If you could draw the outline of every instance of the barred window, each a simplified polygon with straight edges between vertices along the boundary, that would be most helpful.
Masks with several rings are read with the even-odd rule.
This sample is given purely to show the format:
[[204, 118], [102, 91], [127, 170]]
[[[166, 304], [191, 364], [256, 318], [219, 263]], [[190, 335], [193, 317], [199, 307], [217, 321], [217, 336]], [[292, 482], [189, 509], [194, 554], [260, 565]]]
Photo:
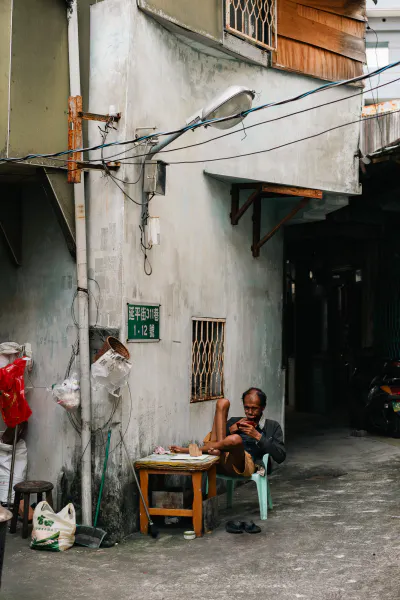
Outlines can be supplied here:
[[229, 32], [240, 37], [253, 42], [258, 46], [271, 50], [276, 50], [277, 13], [276, 6], [277, 0], [225, 0], [226, 14], [226, 18], [225, 29]]
[[224, 353], [225, 331], [225, 319], [210, 319], [206, 318], [202, 319], [194, 318], [192, 325], [192, 362], [191, 385], [191, 403], [216, 399], [224, 397]]

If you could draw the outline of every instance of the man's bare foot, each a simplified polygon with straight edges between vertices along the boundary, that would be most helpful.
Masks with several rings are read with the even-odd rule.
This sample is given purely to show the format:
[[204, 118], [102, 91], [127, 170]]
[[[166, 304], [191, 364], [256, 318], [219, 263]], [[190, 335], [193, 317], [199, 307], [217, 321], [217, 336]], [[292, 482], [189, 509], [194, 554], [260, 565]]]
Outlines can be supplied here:
[[206, 454], [210, 454], [215, 456], [219, 456], [221, 454], [220, 450], [215, 447], [218, 443], [217, 441], [213, 441], [209, 442], [206, 442], [202, 448], [201, 449], [202, 453]]
[[220, 456], [221, 452], [221, 451], [217, 449], [212, 447], [208, 447], [206, 451], [209, 454], [215, 456]]
[[[209, 443], [204, 446], [200, 448], [201, 452], [206, 454], [210, 454], [214, 456], [219, 456], [221, 453], [219, 449], [215, 448], [215, 445], [219, 443], [217, 442], [213, 442], [215, 443]], [[171, 445], [169, 448], [170, 451], [174, 453], [183, 453], [188, 454], [189, 452], [189, 448], [185, 448], [177, 445]]]

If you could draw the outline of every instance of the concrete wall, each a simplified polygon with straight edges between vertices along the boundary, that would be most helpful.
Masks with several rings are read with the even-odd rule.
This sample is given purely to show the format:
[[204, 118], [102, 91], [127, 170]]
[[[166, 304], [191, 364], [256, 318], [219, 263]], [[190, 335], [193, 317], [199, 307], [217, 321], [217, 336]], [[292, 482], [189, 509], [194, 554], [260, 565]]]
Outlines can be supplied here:
[[28, 478], [47, 480], [56, 484], [61, 468], [75, 470], [77, 437], [67, 419], [65, 411], [55, 403], [47, 390], [52, 384], [63, 380], [71, 352], [71, 347], [76, 338], [76, 330], [71, 318], [71, 303], [76, 288], [75, 265], [69, 253], [59, 226], [49, 204], [40, 187], [31, 185], [22, 188], [23, 218], [22, 243], [22, 266], [18, 268], [11, 262], [2, 238], [0, 242], [0, 267], [2, 283], [0, 287], [0, 341], [15, 341], [21, 344], [28, 342], [32, 345], [34, 367], [30, 377], [26, 377], [26, 385], [30, 388], [27, 397], [33, 413], [30, 419], [27, 441], [28, 451]]
[[147, 11], [156, 18], [175, 23], [181, 27], [198, 33], [205, 36], [210, 37], [222, 43], [223, 34], [223, 30], [222, 26], [223, 22], [222, 10], [223, 4], [220, 0], [202, 0], [201, 4], [184, 0], [139, 0], [138, 4], [143, 10]]
[[[161, 218], [161, 245], [148, 253], [153, 275], [144, 275], [139, 226], [142, 197], [140, 184], [124, 186], [132, 200], [127, 199], [111, 180], [95, 172], [89, 176], [89, 253], [90, 273], [99, 283], [101, 290], [99, 325], [118, 328], [122, 340], [126, 339], [126, 302], [136, 300], [161, 303], [161, 341], [157, 344], [129, 344], [133, 363], [129, 392], [126, 388], [114, 421], [120, 421], [114, 429], [124, 431], [131, 455], [137, 457], [150, 453], [156, 444], [182, 443], [190, 438], [200, 438], [210, 430], [215, 402], [190, 404], [191, 317], [226, 318], [225, 394], [232, 402], [232, 414], [241, 414], [241, 393], [252, 384], [263, 387], [269, 396], [268, 416], [282, 421], [283, 393], [281, 366], [282, 237], [278, 235], [262, 248], [260, 259], [251, 257], [252, 229], [251, 210], [235, 228], [230, 225], [230, 179], [266, 181], [319, 188], [344, 195], [359, 193], [356, 154], [358, 142], [358, 126], [352, 126], [319, 138], [272, 153], [235, 160], [168, 167], [166, 197], [155, 197], [150, 203], [150, 214]], [[133, 139], [136, 127], [176, 128], [220, 91], [233, 84], [248, 85], [257, 92], [256, 104], [295, 95], [319, 85], [312, 79], [265, 69], [236, 60], [212, 58], [184, 43], [136, 8], [136, 3], [126, 0], [105, 0], [91, 8], [91, 59], [90, 110], [104, 113], [112, 103], [124, 114], [116, 132], [112, 132], [107, 141]], [[289, 119], [243, 131], [212, 144], [163, 155], [165, 161], [198, 160], [265, 149], [358, 118], [362, 97], [347, 98], [358, 90], [344, 87], [283, 108], [266, 111], [247, 118], [245, 125], [344, 97], [345, 101]], [[119, 436], [113, 434], [114, 453], [108, 476], [109, 488], [121, 486]], [[262, 234], [275, 226], [280, 205], [271, 198], [263, 203]], [[183, 137], [170, 148], [206, 140], [219, 133], [209, 128]], [[96, 419], [107, 415], [109, 399], [94, 393], [93, 402]], [[127, 165], [116, 174], [121, 179], [136, 180], [140, 174], [138, 165]], [[97, 124], [89, 125], [90, 144], [99, 143]], [[124, 149], [114, 147], [103, 154], [109, 156]], [[91, 318], [93, 323], [96, 310], [92, 302]]]
[[[67, 146], [68, 133], [65, 122], [67, 112], [68, 78], [67, 19], [66, 4], [65, 0], [31, 0], [27, 3], [23, 0], [0, 0], [1, 31], [2, 35], [0, 62], [1, 83], [0, 120], [0, 149], [3, 155], [20, 156], [31, 153], [46, 153]], [[4, 129], [4, 122], [9, 126]]]
[[[66, 124], [69, 92], [67, 22], [67, 0], [0, 0], [0, 155], [19, 156], [31, 153], [44, 153], [62, 149], [67, 146], [68, 132]], [[83, 109], [88, 111], [89, 81], [89, 24], [90, 6], [99, 0], [79, 0], [80, 57]], [[86, 122], [82, 128], [86, 139]]]

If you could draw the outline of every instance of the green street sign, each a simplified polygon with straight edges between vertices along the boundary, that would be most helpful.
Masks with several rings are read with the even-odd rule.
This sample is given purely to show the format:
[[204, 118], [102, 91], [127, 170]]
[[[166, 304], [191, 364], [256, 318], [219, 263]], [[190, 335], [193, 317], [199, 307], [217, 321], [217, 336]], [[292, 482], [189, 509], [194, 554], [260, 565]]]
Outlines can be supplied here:
[[128, 342], [156, 342], [160, 340], [160, 304], [155, 304], [142, 303], [140, 304], [128, 303]]

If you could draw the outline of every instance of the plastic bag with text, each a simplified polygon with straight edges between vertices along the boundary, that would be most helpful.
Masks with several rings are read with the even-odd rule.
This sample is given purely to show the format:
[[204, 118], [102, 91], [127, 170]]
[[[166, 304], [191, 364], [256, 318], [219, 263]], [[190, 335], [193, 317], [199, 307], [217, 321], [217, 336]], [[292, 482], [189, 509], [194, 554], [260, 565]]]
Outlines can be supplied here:
[[115, 396], [120, 395], [115, 392], [125, 386], [128, 380], [129, 374], [132, 367], [132, 364], [118, 353], [111, 349], [110, 349], [95, 362], [91, 367], [91, 372], [94, 388], [103, 387], [111, 394]]
[[55, 513], [46, 501], [42, 501], [36, 506], [33, 517], [33, 526], [31, 548], [39, 550], [58, 552], [67, 550], [72, 547], [75, 541], [76, 522], [75, 509], [71, 503], [64, 507], [59, 513]]

